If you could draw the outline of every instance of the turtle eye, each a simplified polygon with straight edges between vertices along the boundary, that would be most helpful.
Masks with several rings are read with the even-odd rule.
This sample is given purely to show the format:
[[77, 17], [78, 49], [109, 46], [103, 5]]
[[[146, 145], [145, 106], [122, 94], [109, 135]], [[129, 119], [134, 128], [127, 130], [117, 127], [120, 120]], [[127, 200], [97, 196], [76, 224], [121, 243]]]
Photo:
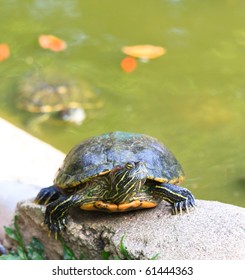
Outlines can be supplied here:
[[134, 163], [128, 162], [129, 163], [125, 163], [127, 164], [125, 165], [128, 170], [129, 168], [129, 170], [135, 167]]

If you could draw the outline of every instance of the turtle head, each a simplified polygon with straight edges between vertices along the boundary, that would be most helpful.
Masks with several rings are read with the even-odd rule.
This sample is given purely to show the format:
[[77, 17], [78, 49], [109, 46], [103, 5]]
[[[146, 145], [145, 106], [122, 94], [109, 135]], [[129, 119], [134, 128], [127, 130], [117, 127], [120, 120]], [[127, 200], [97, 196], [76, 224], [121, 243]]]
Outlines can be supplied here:
[[125, 202], [129, 200], [133, 197], [135, 193], [137, 193], [141, 186], [145, 183], [147, 176], [147, 170], [144, 162], [128, 162], [123, 165], [118, 165], [113, 168], [110, 173], [111, 185], [112, 187], [110, 197], [116, 203], [120, 203]]

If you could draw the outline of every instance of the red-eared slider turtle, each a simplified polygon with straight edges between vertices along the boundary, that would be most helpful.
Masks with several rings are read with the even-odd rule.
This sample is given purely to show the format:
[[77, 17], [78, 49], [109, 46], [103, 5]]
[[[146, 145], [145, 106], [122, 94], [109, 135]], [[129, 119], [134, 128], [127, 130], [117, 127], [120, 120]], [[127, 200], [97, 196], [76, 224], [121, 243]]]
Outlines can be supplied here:
[[172, 205], [173, 213], [176, 214], [195, 206], [195, 200], [190, 191], [177, 185], [184, 180], [184, 174], [180, 165], [174, 156], [167, 148], [167, 147], [156, 139], [146, 135], [123, 132], [112, 132], [88, 139], [73, 148], [67, 155], [54, 180], [54, 185], [47, 188], [42, 188], [34, 201], [39, 204], [47, 205], [45, 216], [45, 222], [48, 226], [50, 231], [56, 234], [65, 226], [68, 210], [72, 207], [78, 206], [83, 210], [89, 210], [113, 212], [121, 212], [144, 208], [151, 208], [157, 206], [163, 199]]
[[22, 80], [19, 87], [19, 95], [18, 104], [20, 108], [32, 113], [40, 113], [46, 116], [56, 113], [59, 117], [65, 121], [74, 123], [80, 125], [85, 118], [85, 113], [84, 109], [96, 107], [100, 107], [99, 102], [97, 101], [93, 103], [91, 102], [95, 100], [95, 96], [90, 87], [87, 83], [83, 82], [76, 83], [71, 81], [66, 81], [62, 79], [51, 77], [47, 78], [31, 75]]

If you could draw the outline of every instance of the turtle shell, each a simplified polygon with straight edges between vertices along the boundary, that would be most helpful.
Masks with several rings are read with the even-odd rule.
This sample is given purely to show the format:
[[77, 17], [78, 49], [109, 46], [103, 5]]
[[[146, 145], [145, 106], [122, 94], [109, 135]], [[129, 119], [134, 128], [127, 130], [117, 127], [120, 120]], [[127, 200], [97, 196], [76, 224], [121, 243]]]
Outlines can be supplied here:
[[80, 91], [76, 85], [68, 82], [58, 82], [54, 81], [50, 82], [43, 80], [26, 80], [21, 84], [20, 88], [19, 107], [29, 112], [36, 113], [47, 113], [58, 112], [63, 110], [67, 108], [76, 108], [80, 106], [78, 101], [79, 99]]
[[67, 155], [62, 165], [58, 171], [54, 183], [58, 187], [63, 189], [72, 188], [91, 179], [93, 177], [99, 176], [107, 173], [117, 165], [124, 164], [128, 162], [145, 162], [148, 173], [148, 179], [155, 180], [161, 182], [167, 182], [177, 184], [183, 181], [184, 177], [184, 173], [181, 166], [173, 154], [169, 151], [167, 147], [156, 139], [146, 135], [124, 132], [111, 132], [88, 139], [74, 147]]

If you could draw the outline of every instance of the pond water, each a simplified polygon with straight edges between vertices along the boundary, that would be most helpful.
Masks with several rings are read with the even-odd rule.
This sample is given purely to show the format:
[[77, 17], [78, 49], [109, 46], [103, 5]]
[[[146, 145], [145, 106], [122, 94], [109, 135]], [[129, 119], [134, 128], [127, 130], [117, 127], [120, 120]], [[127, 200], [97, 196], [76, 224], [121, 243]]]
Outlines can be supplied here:
[[[245, 163], [244, 159], [245, 143], [245, 20], [245, 1], [233, 0], [138, 0], [134, 1], [94, 0], [87, 1], [71, 0], [63, 1], [41, 0], [1, 1], [0, 43], [8, 43], [11, 53], [10, 58], [0, 63], [0, 117], [4, 118], [39, 138], [66, 152], [75, 144], [90, 136], [110, 131], [119, 130], [149, 134], [164, 142], [174, 153], [183, 166], [186, 174], [185, 185], [200, 199], [216, 200], [245, 207]], [[93, 108], [86, 111], [87, 117], [81, 126], [67, 124], [53, 117], [40, 123], [34, 122], [30, 126], [30, 119], [35, 119], [34, 114], [23, 111], [15, 106], [19, 94], [18, 83], [28, 73], [41, 73], [47, 71], [70, 80], [74, 80], [89, 84], [97, 98], [103, 102], [102, 108]], [[120, 62], [126, 56], [120, 51], [124, 45], [151, 44], [166, 47], [167, 53], [163, 56], [145, 63], [139, 61], [136, 70], [126, 74], [120, 67]], [[52, 34], [66, 41], [68, 46], [65, 51], [57, 53], [40, 48], [37, 39], [40, 34]]]

